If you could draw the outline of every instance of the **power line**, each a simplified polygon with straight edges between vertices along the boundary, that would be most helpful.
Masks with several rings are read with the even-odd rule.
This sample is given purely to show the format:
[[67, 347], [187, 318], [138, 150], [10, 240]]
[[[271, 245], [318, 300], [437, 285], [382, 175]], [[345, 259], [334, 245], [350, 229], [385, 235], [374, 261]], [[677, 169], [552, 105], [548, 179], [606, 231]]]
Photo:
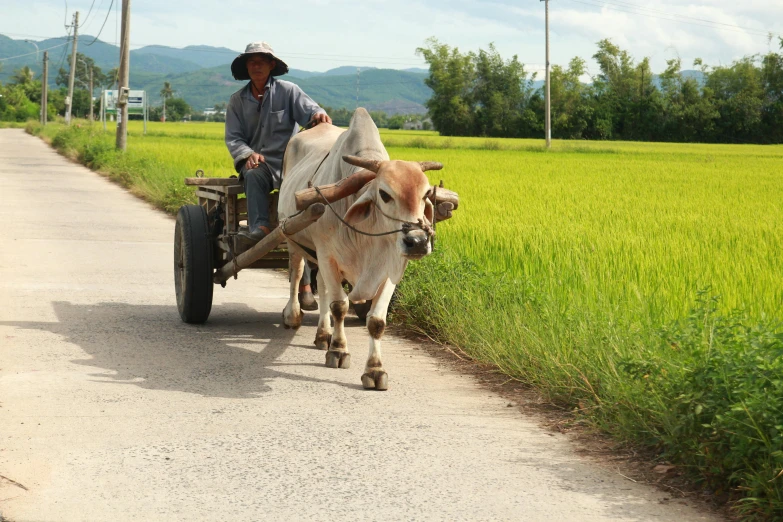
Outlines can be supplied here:
[[103, 23], [97, 35], [94, 39], [93, 41], [85, 45], [90, 46], [95, 43], [98, 39], [104, 28], [107, 20], [111, 11], [112, 5], [113, 7], [114, 0], [112, 0], [109, 7], [107, 11], [107, 14]]
[[83, 27], [85, 26], [89, 18], [94, 6], [95, 2], [95, 0], [93, 0], [86, 16], [85, 17], [85, 18], [81, 25]]
[[[68, 50], [67, 46], [63, 48], [63, 52], [58, 67], [58, 73], [60, 68], [61, 69], [64, 63], [65, 58], [67, 55], [67, 50]], [[65, 44], [70, 43], [70, 34], [68, 36], [68, 40]], [[69, 28], [69, 33], [70, 33], [70, 29]]]
[[44, 49], [39, 50], [41, 51], [36, 51], [20, 55], [2, 58], [0, 58], [0, 61], [3, 61], [10, 60], [31, 55], [36, 54], [39, 52], [46, 51], [66, 45], [70, 42], [66, 42], [61, 44], [60, 44]]

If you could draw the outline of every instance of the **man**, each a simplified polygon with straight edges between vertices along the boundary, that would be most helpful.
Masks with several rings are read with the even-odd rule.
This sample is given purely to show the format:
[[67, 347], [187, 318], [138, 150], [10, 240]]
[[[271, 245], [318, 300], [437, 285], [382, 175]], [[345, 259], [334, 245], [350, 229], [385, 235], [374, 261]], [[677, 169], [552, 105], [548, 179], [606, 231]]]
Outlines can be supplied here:
[[[254, 244], [271, 232], [269, 218], [269, 194], [275, 189], [279, 189], [282, 178], [282, 163], [285, 149], [291, 137], [308, 124], [331, 123], [331, 117], [295, 84], [274, 78], [288, 72], [288, 65], [277, 57], [269, 44], [265, 42], [252, 42], [231, 64], [232, 76], [238, 80], [250, 80], [247, 85], [232, 95], [226, 109], [225, 141], [234, 162], [234, 166], [244, 184], [248, 210], [248, 228], [239, 231], [238, 238], [244, 242]], [[300, 300], [304, 310], [318, 309], [310, 285], [310, 269], [306, 266], [300, 289]]]

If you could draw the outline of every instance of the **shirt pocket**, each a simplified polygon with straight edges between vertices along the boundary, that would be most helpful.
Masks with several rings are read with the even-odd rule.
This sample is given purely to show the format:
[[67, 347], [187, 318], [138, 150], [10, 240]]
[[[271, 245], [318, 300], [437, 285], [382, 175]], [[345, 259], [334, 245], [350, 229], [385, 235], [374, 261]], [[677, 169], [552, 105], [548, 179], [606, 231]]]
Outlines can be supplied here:
[[283, 130], [287, 125], [287, 117], [286, 110], [280, 110], [278, 111], [270, 111], [269, 116], [270, 122], [274, 131]]

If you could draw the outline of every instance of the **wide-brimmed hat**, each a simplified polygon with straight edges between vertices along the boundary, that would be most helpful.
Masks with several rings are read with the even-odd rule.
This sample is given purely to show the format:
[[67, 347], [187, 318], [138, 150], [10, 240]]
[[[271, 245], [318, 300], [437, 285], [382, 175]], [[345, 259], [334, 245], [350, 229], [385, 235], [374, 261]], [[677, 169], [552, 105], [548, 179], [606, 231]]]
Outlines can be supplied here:
[[277, 62], [276, 67], [270, 72], [271, 76], [279, 76], [288, 73], [289, 68], [287, 64], [274, 54], [272, 47], [266, 42], [253, 42], [247, 45], [245, 52], [236, 57], [231, 64], [231, 70], [233, 77], [237, 80], [249, 80], [250, 78], [247, 69], [246, 62], [249, 55], [256, 54], [263, 54], [269, 56]]

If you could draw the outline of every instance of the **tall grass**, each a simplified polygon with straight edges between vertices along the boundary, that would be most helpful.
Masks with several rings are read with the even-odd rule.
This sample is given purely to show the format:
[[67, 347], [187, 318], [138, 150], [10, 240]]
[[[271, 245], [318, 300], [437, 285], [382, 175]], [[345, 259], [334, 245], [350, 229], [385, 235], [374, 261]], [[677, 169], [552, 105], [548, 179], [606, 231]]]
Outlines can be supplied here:
[[[515, 379], [533, 385], [553, 401], [570, 407], [618, 439], [654, 448], [715, 491], [739, 500], [735, 508], [748, 520], [783, 516], [783, 308], [783, 147], [615, 142], [556, 142], [548, 152], [541, 141], [442, 137], [427, 131], [380, 132], [392, 158], [442, 161], [447, 167], [430, 175], [460, 193], [462, 204], [452, 220], [439, 226], [435, 254], [412, 265], [401, 285], [394, 320], [459, 347], [477, 359], [490, 362]], [[131, 122], [127, 153], [113, 152], [114, 130], [84, 124], [67, 130], [55, 125], [30, 130], [46, 135], [57, 148], [96, 168], [170, 212], [193, 197], [181, 182], [200, 168], [210, 177], [232, 175], [231, 161], [222, 141], [223, 124], [149, 124], [146, 137], [139, 122]]]

